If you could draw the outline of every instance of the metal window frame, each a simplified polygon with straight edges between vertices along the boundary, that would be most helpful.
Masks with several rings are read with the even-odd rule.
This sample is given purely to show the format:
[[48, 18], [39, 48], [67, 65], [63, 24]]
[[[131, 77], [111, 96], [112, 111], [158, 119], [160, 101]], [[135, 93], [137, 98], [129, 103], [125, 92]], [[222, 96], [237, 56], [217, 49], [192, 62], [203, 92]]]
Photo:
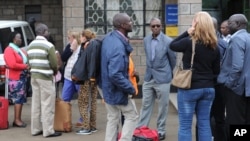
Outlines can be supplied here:
[[[104, 2], [104, 9], [102, 10], [87, 10], [89, 9], [85, 8], [84, 13], [85, 17], [84, 19], [85, 23], [84, 27], [87, 28], [97, 26], [104, 26], [104, 34], [107, 34], [108, 32], [108, 26], [111, 26], [107, 24], [107, 16], [106, 11], [114, 11], [121, 12], [121, 10], [107, 10], [107, 0], [103, 0]], [[143, 37], [138, 37], [141, 38], [142, 38], [146, 36], [146, 27], [149, 26], [149, 23], [146, 23], [146, 12], [149, 11], [161, 11], [160, 14], [162, 19], [161, 19], [163, 27], [164, 27], [165, 27], [165, 0], [161, 0], [161, 9], [155, 10], [147, 10], [146, 7], [146, 0], [143, 0], [143, 9], [141, 10], [132, 10], [135, 11], [142, 11], [143, 13], [143, 24], [141, 25], [139, 24], [135, 26], [142, 26], [143, 33]], [[88, 19], [87, 15], [89, 11], [90, 12], [92, 11], [100, 11], [104, 13], [103, 19], [104, 23], [86, 23]], [[84, 2], [86, 8], [88, 5], [87, 4], [87, 1]], [[164, 28], [162, 30], [165, 34], [165, 32]], [[136, 38], [130, 38], [133, 39], [138, 39]]]

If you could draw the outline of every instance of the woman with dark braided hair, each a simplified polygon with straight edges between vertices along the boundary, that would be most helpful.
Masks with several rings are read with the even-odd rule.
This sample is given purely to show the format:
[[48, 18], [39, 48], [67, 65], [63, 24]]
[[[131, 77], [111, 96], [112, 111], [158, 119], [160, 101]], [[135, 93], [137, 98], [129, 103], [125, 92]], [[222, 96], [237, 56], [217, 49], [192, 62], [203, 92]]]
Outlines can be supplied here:
[[21, 48], [20, 50], [20, 46], [22, 43], [21, 34], [17, 32], [11, 32], [9, 36], [9, 44], [5, 50], [4, 53], [4, 61], [5, 59], [7, 69], [6, 70], [8, 74], [6, 79], [8, 79], [9, 94], [9, 98], [11, 99], [14, 104], [14, 116], [13, 127], [19, 127], [23, 128], [26, 127], [26, 123], [25, 123], [21, 120], [21, 116], [23, 103], [27, 102], [26, 101], [26, 88], [27, 76], [29, 67], [27, 63], [28, 61], [26, 54]]

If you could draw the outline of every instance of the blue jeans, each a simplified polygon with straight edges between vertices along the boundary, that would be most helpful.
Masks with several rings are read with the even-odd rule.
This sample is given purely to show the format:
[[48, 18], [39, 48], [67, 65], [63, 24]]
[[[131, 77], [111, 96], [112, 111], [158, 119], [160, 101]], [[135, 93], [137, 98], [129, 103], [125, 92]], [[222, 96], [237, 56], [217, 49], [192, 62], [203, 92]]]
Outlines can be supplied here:
[[80, 88], [80, 85], [76, 84], [72, 81], [65, 78], [64, 81], [63, 87], [62, 90], [62, 100], [68, 102], [70, 102], [71, 101], [74, 94], [77, 93], [77, 95]]
[[194, 112], [196, 114], [198, 131], [198, 135], [199, 141], [211, 141], [212, 137], [210, 125], [210, 112], [212, 103], [215, 96], [215, 92], [214, 88], [202, 88], [198, 89], [192, 89], [188, 90], [182, 89], [178, 89], [178, 94], [177, 98], [178, 104], [179, 126], [178, 135], [178, 141], [192, 141], [192, 131], [191, 133], [193, 116]]

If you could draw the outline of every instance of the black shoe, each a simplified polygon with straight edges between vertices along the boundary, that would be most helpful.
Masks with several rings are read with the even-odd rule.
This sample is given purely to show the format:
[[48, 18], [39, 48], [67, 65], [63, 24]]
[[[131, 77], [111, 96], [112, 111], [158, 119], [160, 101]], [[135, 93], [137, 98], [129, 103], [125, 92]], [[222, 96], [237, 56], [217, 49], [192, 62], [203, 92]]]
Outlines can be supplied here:
[[98, 131], [96, 128], [92, 128], [90, 129], [92, 133], [94, 133]]
[[62, 133], [60, 132], [54, 132], [56, 133], [46, 136], [46, 138], [51, 137], [57, 137], [62, 135]]
[[36, 136], [44, 134], [43, 133], [43, 131], [40, 131], [35, 134], [32, 134], [32, 136]]
[[164, 140], [165, 138], [165, 134], [159, 134], [159, 140]]
[[23, 122], [21, 123], [23, 124], [19, 125], [14, 122], [13, 123], [13, 127], [25, 128], [27, 125], [27, 124]]

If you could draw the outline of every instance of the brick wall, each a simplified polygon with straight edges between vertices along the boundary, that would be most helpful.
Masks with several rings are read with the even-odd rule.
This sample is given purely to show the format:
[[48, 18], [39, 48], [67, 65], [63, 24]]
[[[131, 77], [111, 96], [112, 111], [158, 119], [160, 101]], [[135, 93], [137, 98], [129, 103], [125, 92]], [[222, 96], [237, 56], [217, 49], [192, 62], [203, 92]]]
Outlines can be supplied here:
[[136, 71], [139, 72], [140, 77], [140, 81], [139, 84], [141, 85], [143, 83], [144, 77], [146, 66], [146, 60], [145, 53], [143, 45], [143, 41], [141, 40], [131, 40], [130, 42], [133, 48], [134, 49], [132, 53], [132, 57], [134, 62]]

